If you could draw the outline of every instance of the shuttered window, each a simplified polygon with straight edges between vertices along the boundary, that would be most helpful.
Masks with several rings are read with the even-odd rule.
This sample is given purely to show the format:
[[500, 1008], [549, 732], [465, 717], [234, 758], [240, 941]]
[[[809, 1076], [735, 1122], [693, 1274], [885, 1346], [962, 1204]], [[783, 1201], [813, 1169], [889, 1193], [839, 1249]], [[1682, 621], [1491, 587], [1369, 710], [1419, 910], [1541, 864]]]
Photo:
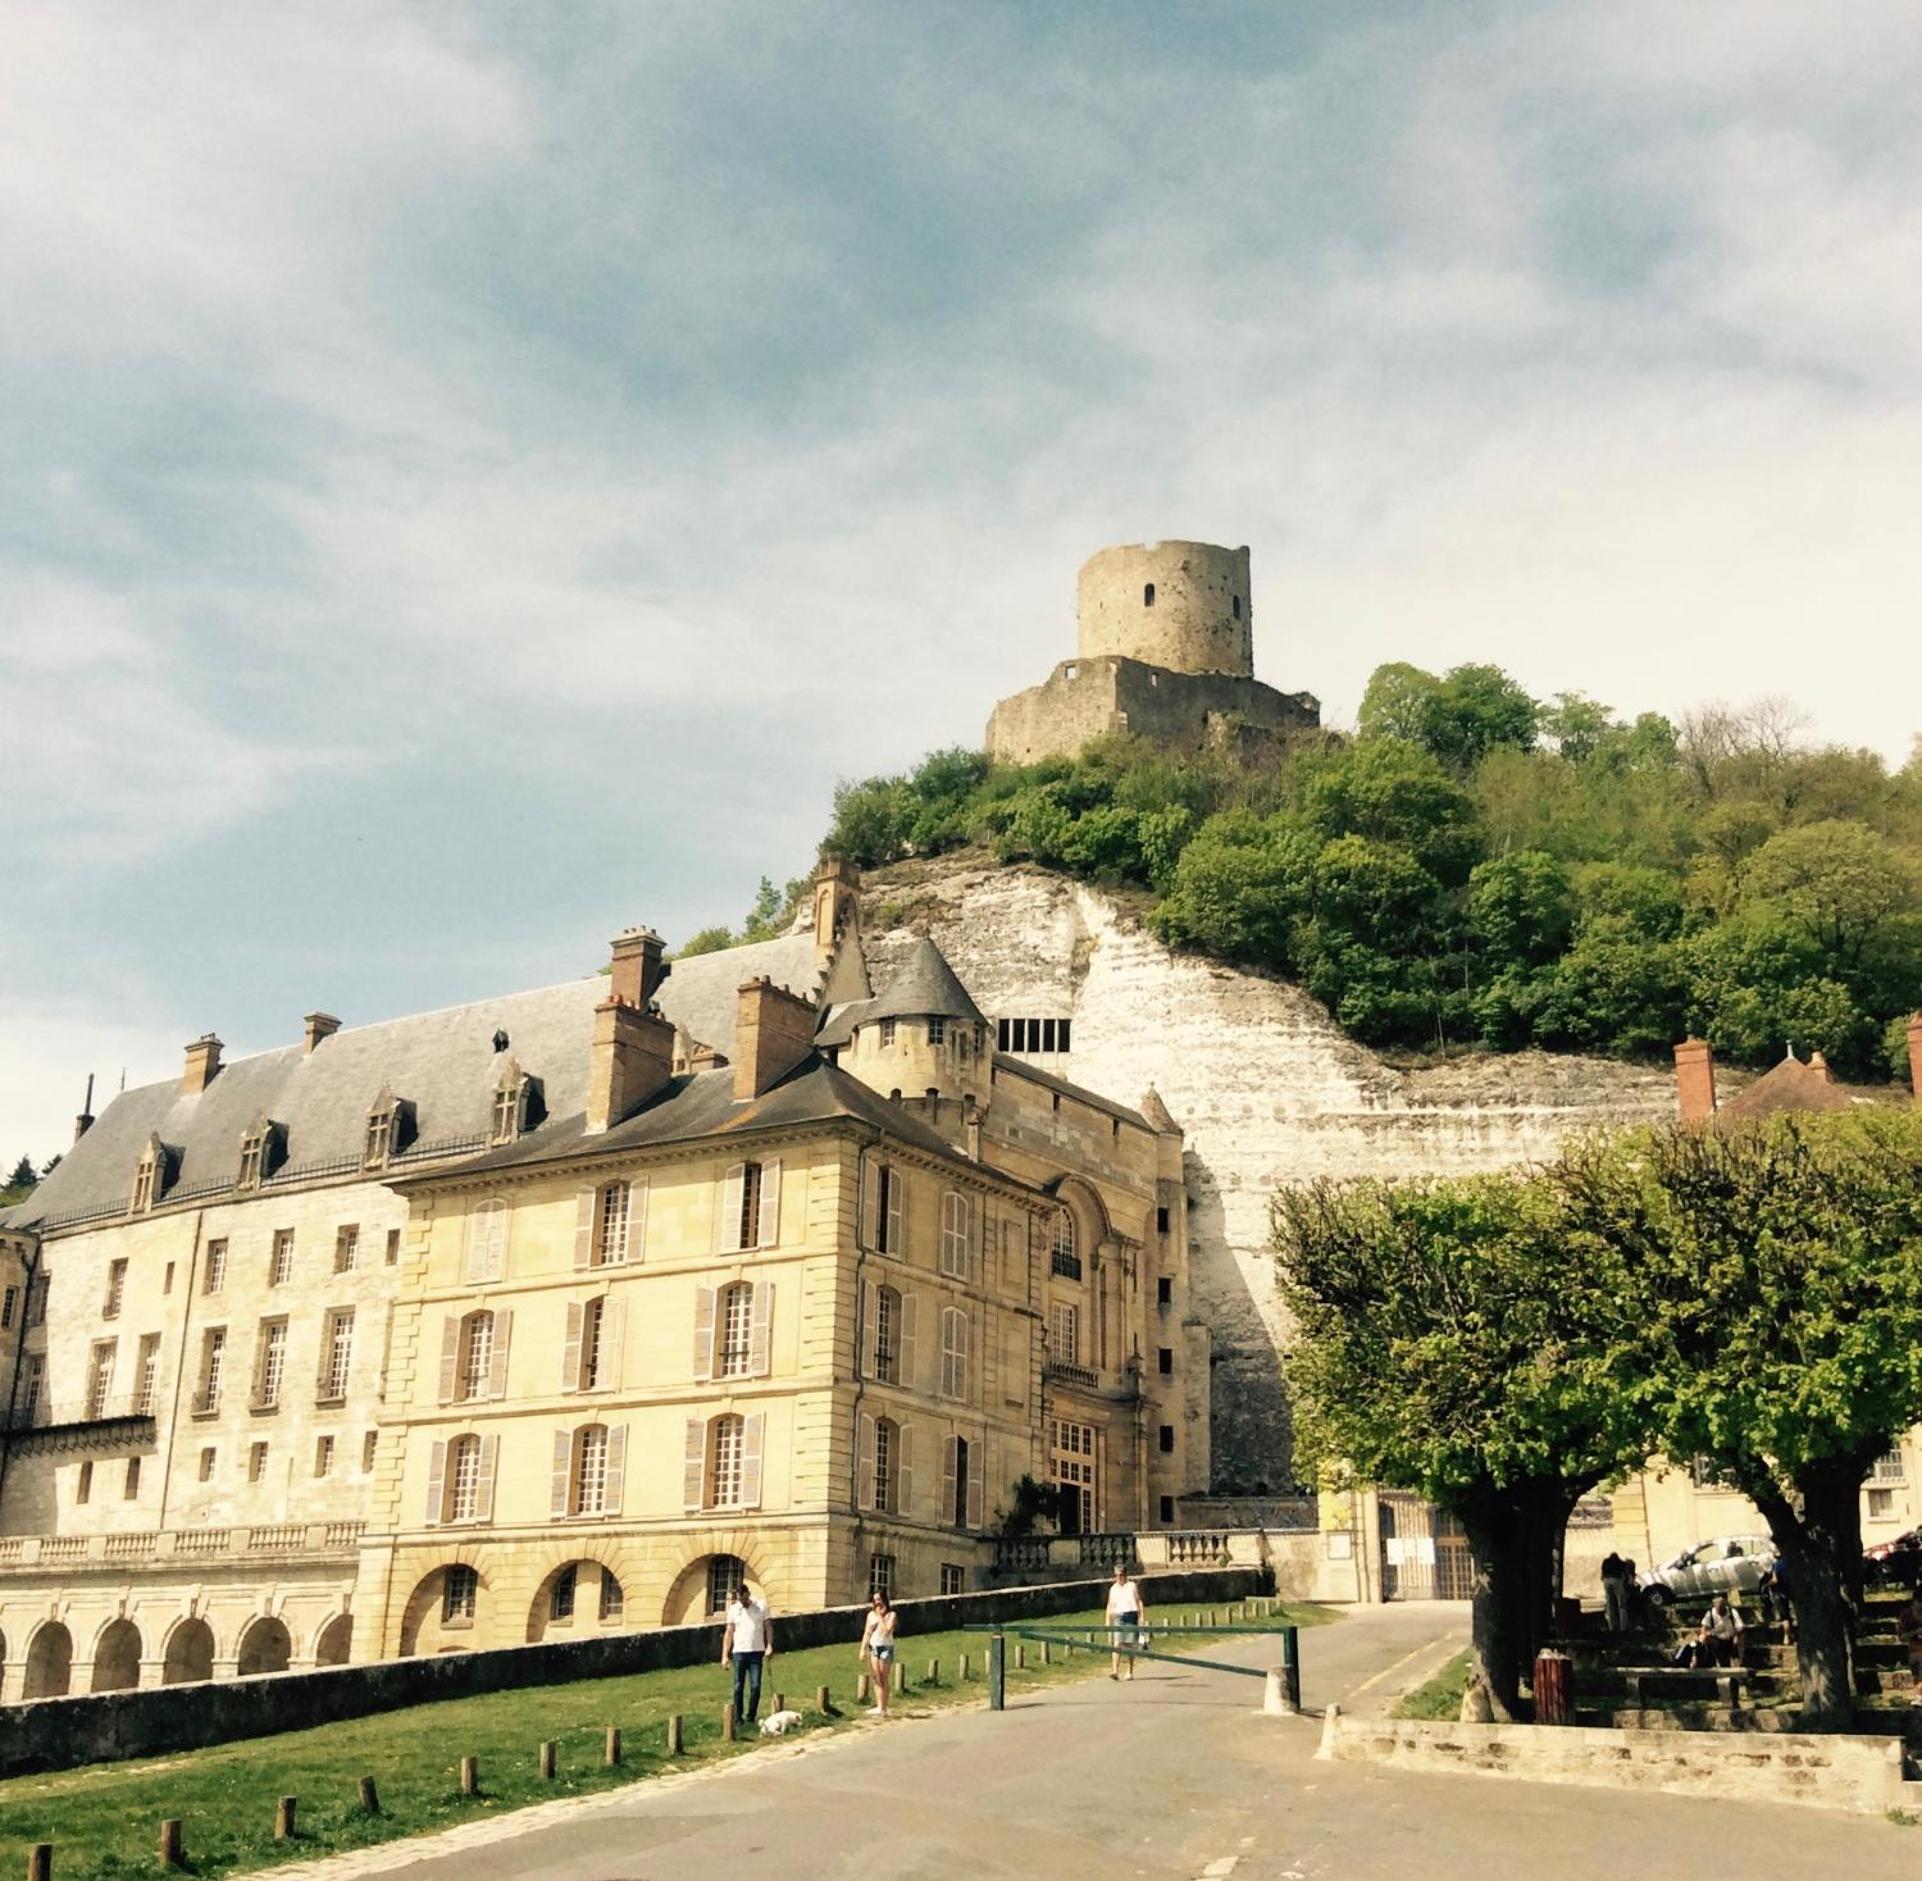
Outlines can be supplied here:
[[970, 1320], [964, 1309], [950, 1307], [943, 1309], [941, 1320], [942, 1361], [941, 1386], [942, 1396], [965, 1402], [970, 1396]]
[[468, 1284], [485, 1284], [498, 1281], [503, 1277], [508, 1227], [508, 1206], [502, 1199], [490, 1199], [483, 1202], [473, 1211], [468, 1223], [468, 1244], [465, 1277]]
[[876, 1226], [876, 1247], [879, 1252], [898, 1256], [905, 1253], [903, 1184], [900, 1172], [890, 1165], [882, 1165], [878, 1178], [878, 1204]]
[[966, 1280], [969, 1270], [972, 1210], [970, 1197], [953, 1190], [944, 1193], [943, 1199], [940, 1253], [940, 1269], [945, 1276]]
[[477, 1516], [480, 1466], [480, 1437], [470, 1434], [456, 1439], [450, 1447], [447, 1465], [447, 1520], [458, 1523], [473, 1521]]
[[739, 1252], [778, 1245], [779, 1231], [781, 1163], [777, 1160], [737, 1163], [727, 1170], [721, 1183], [719, 1248], [722, 1253]]
[[719, 1374], [724, 1377], [745, 1375], [749, 1368], [752, 1321], [753, 1289], [748, 1283], [740, 1282], [722, 1289], [720, 1300], [721, 1325]]
[[491, 1312], [481, 1311], [469, 1315], [462, 1323], [461, 1343], [456, 1395], [463, 1400], [477, 1399], [487, 1394], [491, 1378], [494, 1340], [494, 1317]]
[[573, 1512], [580, 1515], [596, 1515], [603, 1511], [605, 1504], [608, 1433], [606, 1426], [588, 1426], [580, 1435], [575, 1472]]

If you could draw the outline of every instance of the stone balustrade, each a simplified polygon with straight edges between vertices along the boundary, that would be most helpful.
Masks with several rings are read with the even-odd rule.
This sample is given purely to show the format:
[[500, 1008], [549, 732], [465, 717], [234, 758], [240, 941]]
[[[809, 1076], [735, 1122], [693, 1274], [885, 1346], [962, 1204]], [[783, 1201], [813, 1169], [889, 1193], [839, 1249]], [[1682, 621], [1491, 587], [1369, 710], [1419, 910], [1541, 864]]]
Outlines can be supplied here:
[[51, 1566], [74, 1570], [162, 1566], [173, 1560], [257, 1559], [263, 1555], [287, 1557], [338, 1556], [354, 1554], [365, 1524], [359, 1520], [92, 1535], [17, 1536], [0, 1539], [0, 1574], [41, 1572]]

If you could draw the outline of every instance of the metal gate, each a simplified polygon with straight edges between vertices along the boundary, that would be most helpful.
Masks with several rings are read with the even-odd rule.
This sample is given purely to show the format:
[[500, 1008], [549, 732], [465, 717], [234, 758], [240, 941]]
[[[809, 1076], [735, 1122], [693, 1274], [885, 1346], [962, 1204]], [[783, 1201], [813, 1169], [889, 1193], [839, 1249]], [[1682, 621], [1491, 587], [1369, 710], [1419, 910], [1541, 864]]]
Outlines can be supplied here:
[[1466, 1600], [1472, 1595], [1473, 1569], [1464, 1532], [1458, 1519], [1411, 1492], [1383, 1491], [1378, 1494], [1380, 1586], [1383, 1600]]

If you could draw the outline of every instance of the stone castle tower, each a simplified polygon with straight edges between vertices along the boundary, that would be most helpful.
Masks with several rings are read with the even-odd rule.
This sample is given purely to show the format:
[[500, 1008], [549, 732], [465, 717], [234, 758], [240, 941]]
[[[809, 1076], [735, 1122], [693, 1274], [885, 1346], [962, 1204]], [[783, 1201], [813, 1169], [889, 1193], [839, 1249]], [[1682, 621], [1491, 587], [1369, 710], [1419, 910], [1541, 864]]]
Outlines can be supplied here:
[[1282, 693], [1254, 679], [1249, 550], [1188, 541], [1168, 541], [1101, 549], [1081, 567], [1077, 586], [1078, 655], [1057, 665], [1046, 682], [1000, 702], [988, 723], [987, 749], [998, 760], [1023, 763], [1076, 752], [1091, 739], [1127, 731], [1179, 749], [1225, 748], [1245, 757], [1267, 756], [1290, 733], [1319, 726], [1319, 703], [1312, 695]]

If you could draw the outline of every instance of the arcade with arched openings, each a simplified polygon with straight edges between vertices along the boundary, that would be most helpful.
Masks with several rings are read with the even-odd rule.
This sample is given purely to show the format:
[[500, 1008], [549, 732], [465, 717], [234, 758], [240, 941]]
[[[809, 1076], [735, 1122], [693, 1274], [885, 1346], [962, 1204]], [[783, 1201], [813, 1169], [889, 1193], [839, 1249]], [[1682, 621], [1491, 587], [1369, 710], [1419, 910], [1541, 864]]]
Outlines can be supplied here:
[[49, 1620], [37, 1628], [28, 1643], [24, 1671], [23, 1697], [27, 1699], [65, 1695], [70, 1691], [73, 1643], [69, 1629], [59, 1621]]
[[195, 1615], [180, 1620], [168, 1634], [164, 1650], [162, 1676], [163, 1685], [203, 1682], [212, 1678], [215, 1644], [212, 1629], [205, 1620]]
[[528, 1615], [525, 1637], [530, 1644], [549, 1638], [580, 1638], [599, 1628], [618, 1628], [625, 1616], [625, 1592], [620, 1576], [611, 1564], [591, 1558], [576, 1558], [556, 1565], [543, 1579], [535, 1593]]
[[353, 1618], [352, 1614], [342, 1613], [330, 1618], [316, 1633], [314, 1648], [314, 1665], [319, 1666], [335, 1666], [348, 1664], [352, 1644]]
[[759, 1577], [749, 1561], [738, 1553], [722, 1549], [696, 1557], [682, 1569], [670, 1588], [663, 1610], [662, 1624], [699, 1624], [720, 1615], [744, 1581], [757, 1581]]
[[140, 1632], [133, 1622], [123, 1618], [116, 1618], [103, 1627], [95, 1645], [90, 1690], [96, 1693], [136, 1689], [140, 1681], [142, 1642]]
[[490, 1591], [487, 1579], [476, 1563], [456, 1560], [444, 1563], [428, 1571], [416, 1585], [403, 1610], [397, 1656], [409, 1657], [472, 1649], [481, 1635], [478, 1622]]
[[237, 1673], [244, 1677], [275, 1673], [287, 1670], [291, 1659], [292, 1645], [290, 1633], [284, 1621], [274, 1616], [260, 1616], [249, 1623], [240, 1636], [237, 1659]]

